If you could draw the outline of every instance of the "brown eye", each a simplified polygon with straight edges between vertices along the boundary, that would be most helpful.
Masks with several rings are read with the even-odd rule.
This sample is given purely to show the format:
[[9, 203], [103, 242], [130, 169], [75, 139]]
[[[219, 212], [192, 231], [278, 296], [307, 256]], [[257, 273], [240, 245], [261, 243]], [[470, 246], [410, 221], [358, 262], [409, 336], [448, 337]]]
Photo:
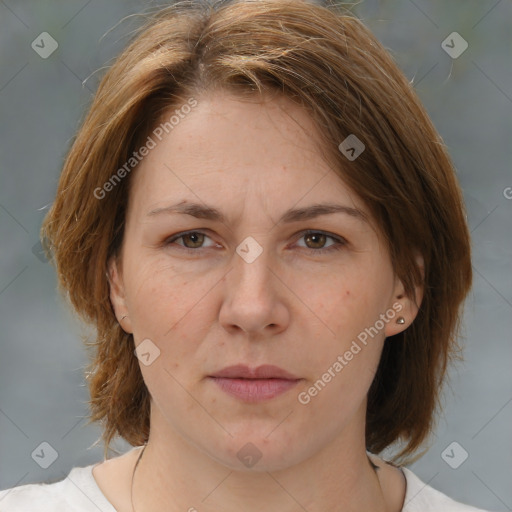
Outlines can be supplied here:
[[[304, 239], [307, 241], [306, 244], [309, 248], [316, 249], [322, 249], [325, 244], [328, 237], [325, 234], [321, 233], [309, 233], [304, 236]], [[310, 241], [311, 245], [307, 242]]]
[[[302, 232], [302, 235], [299, 241], [305, 240], [305, 246], [299, 245], [303, 250], [309, 250], [310, 253], [315, 254], [322, 254], [343, 249], [347, 245], [347, 241], [342, 237], [331, 235], [327, 233], [310, 230], [311, 231]], [[329, 242], [329, 238], [332, 242], [328, 245], [325, 244]]]
[[[184, 243], [184, 246], [188, 248], [197, 248], [201, 247], [204, 241], [204, 236], [206, 236], [202, 233], [196, 232], [192, 232], [181, 236], [180, 238], [182, 238]], [[185, 241], [190, 240], [191, 245], [190, 245]]]
[[[187, 232], [183, 232], [175, 235], [164, 241], [164, 245], [168, 247], [176, 246], [184, 251], [188, 251], [191, 253], [197, 252], [198, 253], [203, 249], [212, 249], [215, 245], [209, 236], [202, 232], [198, 231], [191, 231]], [[204, 245], [209, 239], [210, 241], [209, 245]]]

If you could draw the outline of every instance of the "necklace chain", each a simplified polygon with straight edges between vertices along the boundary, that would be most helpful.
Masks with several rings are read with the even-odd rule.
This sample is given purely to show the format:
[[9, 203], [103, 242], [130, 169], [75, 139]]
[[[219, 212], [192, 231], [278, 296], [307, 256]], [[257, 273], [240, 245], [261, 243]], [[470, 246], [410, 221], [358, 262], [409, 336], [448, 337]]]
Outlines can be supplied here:
[[147, 446], [147, 443], [142, 449], [140, 454], [135, 464], [132, 476], [131, 483], [130, 495], [131, 499], [132, 512], [136, 512], [133, 503], [133, 487], [135, 472], [145, 450]]

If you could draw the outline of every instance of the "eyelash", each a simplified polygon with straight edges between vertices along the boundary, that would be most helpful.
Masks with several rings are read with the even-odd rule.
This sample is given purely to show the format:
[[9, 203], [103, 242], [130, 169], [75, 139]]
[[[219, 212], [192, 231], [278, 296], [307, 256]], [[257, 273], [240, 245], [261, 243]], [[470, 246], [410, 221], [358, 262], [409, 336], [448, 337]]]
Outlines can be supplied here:
[[[296, 240], [298, 241], [308, 235], [317, 234], [324, 235], [338, 243], [336, 243], [326, 248], [315, 249], [307, 248], [302, 248], [310, 251], [316, 254], [323, 254], [341, 250], [346, 246], [347, 242], [346, 240], [323, 231], [311, 230], [306, 230], [300, 233], [300, 237]], [[198, 233], [206, 236], [209, 238], [208, 234], [200, 230], [194, 230], [176, 234], [165, 240], [164, 245], [167, 246], [187, 235]], [[178, 244], [180, 248], [186, 251], [190, 254], [199, 252], [203, 248], [201, 247], [193, 249], [182, 246]]]

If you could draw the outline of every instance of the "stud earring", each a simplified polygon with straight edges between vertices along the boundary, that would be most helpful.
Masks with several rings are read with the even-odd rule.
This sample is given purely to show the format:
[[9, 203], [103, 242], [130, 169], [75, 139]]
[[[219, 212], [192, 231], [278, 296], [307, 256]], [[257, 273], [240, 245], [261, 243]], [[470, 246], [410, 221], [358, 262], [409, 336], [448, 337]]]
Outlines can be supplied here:
[[396, 323], [399, 324], [405, 324], [405, 320], [404, 317], [401, 316], [397, 318]]

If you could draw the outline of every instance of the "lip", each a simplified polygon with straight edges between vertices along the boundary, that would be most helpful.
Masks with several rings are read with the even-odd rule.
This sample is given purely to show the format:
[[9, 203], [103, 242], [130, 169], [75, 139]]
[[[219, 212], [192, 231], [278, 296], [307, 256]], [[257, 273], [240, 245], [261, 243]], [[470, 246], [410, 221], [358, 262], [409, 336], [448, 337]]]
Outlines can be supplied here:
[[263, 365], [256, 368], [251, 368], [245, 365], [233, 365], [225, 368], [208, 377], [222, 390], [228, 394], [245, 402], [253, 403], [272, 399], [295, 387], [298, 383], [302, 379], [274, 365]]
[[251, 368], [246, 365], [239, 364], [237, 365], [229, 366], [210, 376], [213, 377], [229, 378], [248, 379], [273, 379], [296, 380], [300, 378], [292, 374], [277, 366], [271, 365], [262, 365], [255, 368]]

